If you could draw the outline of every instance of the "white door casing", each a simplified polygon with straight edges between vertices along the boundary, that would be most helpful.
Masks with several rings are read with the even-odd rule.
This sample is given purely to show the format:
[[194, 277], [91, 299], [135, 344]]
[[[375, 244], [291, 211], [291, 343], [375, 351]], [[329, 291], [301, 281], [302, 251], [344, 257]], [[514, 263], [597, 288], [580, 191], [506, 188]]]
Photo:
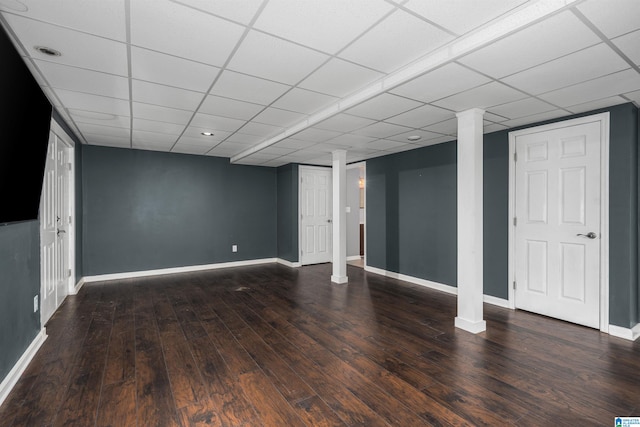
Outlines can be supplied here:
[[608, 114], [603, 114], [510, 133], [510, 148], [513, 154], [510, 175], [512, 224], [510, 230], [510, 275], [514, 282], [510, 292], [510, 303], [515, 307], [595, 328], [608, 330]]
[[331, 262], [332, 255], [332, 169], [314, 167], [300, 166], [299, 170], [300, 180], [300, 203], [299, 207], [300, 213], [300, 261], [302, 265]]

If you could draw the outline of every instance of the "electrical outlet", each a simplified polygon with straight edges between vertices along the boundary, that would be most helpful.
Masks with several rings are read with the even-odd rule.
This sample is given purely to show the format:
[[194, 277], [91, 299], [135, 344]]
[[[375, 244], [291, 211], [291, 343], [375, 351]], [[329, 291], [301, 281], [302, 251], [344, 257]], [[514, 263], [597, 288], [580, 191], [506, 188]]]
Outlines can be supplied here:
[[39, 297], [37, 294], [35, 297], [34, 295], [33, 306], [33, 310], [35, 314], [38, 310], [39, 308]]
[[236, 244], [232, 245], [232, 252], [237, 252], [238, 250], [238, 245], [234, 245]]

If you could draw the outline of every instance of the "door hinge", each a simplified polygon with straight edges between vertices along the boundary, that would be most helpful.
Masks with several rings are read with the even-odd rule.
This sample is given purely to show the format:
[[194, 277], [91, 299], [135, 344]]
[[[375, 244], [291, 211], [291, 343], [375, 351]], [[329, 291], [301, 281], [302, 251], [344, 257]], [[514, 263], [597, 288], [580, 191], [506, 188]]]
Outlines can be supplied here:
[[68, 224], [71, 225], [72, 223], [72, 216], [69, 216], [69, 219]]
[[517, 226], [517, 217], [514, 217], [513, 220], [513, 225], [516, 226]]
[[517, 286], [517, 285], [516, 281], [513, 281], [513, 289], [516, 290]]
[[517, 152], [514, 152], [514, 162], [517, 162]]

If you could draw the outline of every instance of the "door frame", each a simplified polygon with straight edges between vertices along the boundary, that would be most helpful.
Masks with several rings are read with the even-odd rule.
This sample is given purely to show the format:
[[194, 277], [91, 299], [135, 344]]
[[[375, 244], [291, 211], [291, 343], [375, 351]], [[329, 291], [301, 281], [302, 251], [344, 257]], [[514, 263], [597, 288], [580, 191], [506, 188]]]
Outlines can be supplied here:
[[515, 244], [516, 227], [513, 220], [516, 211], [515, 184], [516, 176], [515, 145], [517, 136], [525, 135], [595, 122], [599, 122], [601, 142], [600, 147], [600, 219], [601, 223], [600, 254], [600, 331], [608, 333], [609, 329], [609, 154], [610, 138], [609, 134], [610, 118], [610, 112], [606, 112], [524, 129], [516, 131], [509, 132], [509, 205], [508, 260], [508, 304], [510, 309], [515, 309], [515, 296], [514, 287], [516, 267]]
[[[302, 208], [303, 198], [301, 181], [302, 177], [302, 171], [307, 170], [328, 171], [332, 174], [332, 168], [330, 167], [317, 166], [299, 165], [298, 170], [298, 217], [298, 259], [301, 266], [309, 264], [303, 264], [302, 257], [303, 239], [302, 220], [301, 222], [302, 214]], [[330, 196], [332, 200], [333, 196], [332, 185], [328, 187], [331, 192]], [[332, 244], [331, 246], [331, 253], [332, 251]]]

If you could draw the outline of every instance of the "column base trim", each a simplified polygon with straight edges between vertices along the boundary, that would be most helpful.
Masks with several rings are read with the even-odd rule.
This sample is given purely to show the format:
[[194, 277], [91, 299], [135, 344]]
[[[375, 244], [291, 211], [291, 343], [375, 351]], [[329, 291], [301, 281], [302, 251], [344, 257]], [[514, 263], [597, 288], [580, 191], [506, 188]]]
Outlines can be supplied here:
[[456, 316], [455, 321], [455, 326], [458, 328], [474, 334], [480, 333], [486, 331], [486, 321], [482, 320], [482, 321], [473, 322]]
[[342, 284], [347, 283], [348, 281], [348, 277], [346, 276], [339, 276], [333, 275], [331, 276], [331, 280], [333, 283]]

